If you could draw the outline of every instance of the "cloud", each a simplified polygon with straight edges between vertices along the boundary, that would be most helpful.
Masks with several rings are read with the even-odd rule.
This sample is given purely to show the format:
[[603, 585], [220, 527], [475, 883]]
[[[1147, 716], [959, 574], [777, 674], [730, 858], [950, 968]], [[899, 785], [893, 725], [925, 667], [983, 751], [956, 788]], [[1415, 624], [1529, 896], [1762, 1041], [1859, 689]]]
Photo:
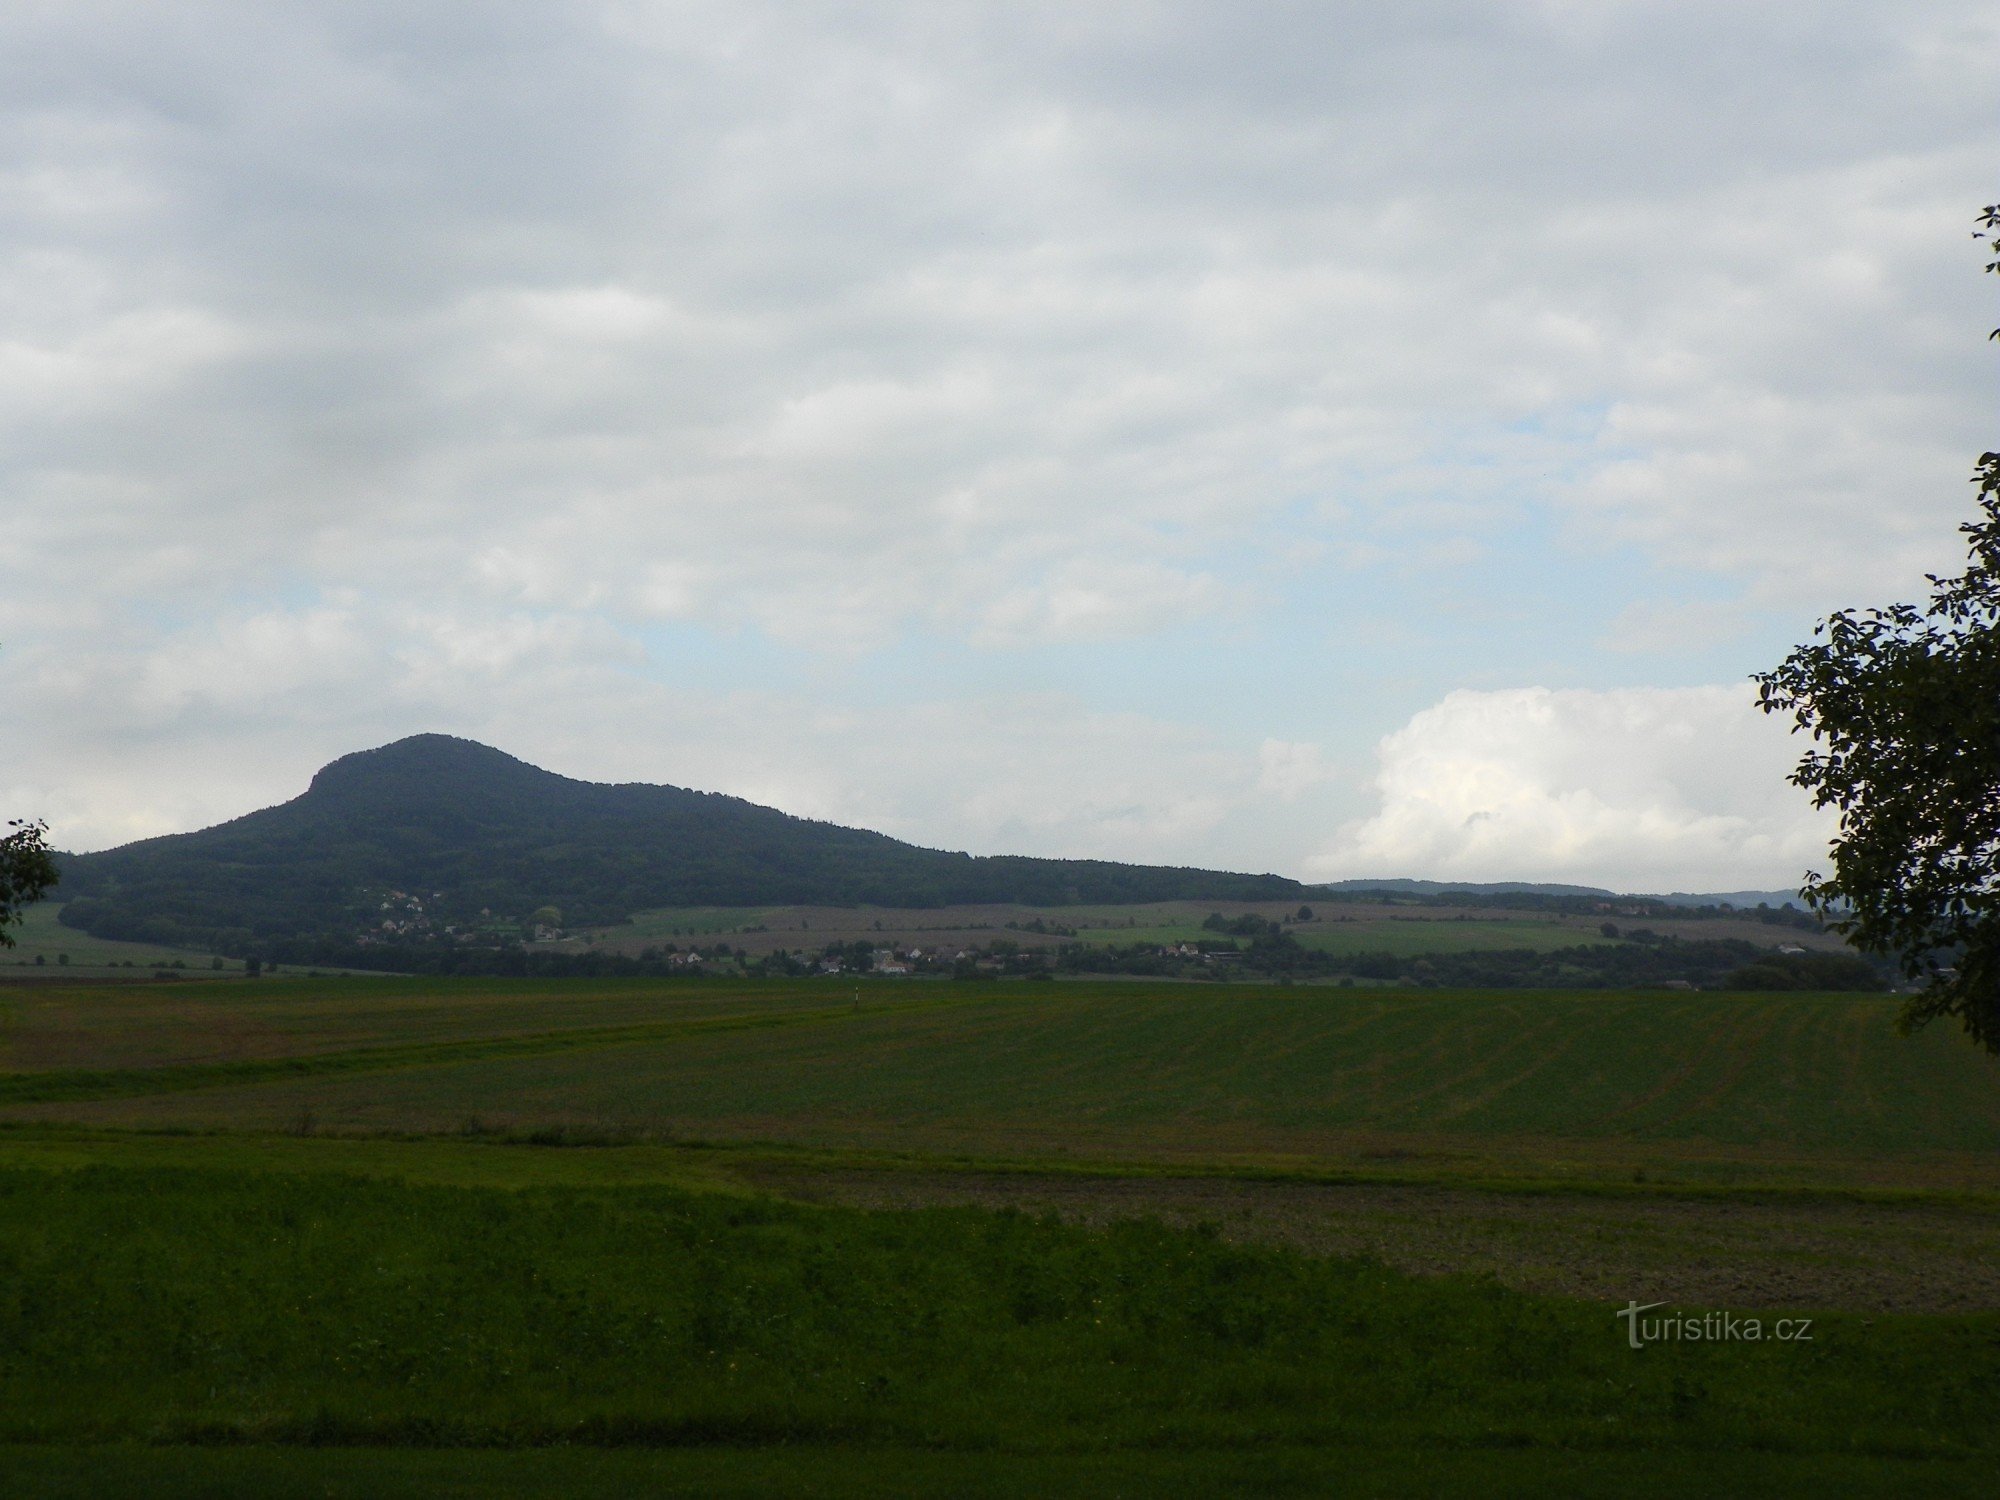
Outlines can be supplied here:
[[1338, 772], [1328, 763], [1321, 747], [1313, 743], [1266, 739], [1259, 748], [1259, 790], [1286, 801], [1295, 801], [1301, 794], [1332, 781]]
[[[17, 496], [66, 482], [121, 510], [121, 546], [48, 522], [39, 550], [101, 568], [105, 552], [194, 538], [213, 577], [237, 586], [284, 558], [341, 583], [374, 566], [400, 587], [486, 599], [594, 598], [621, 615], [747, 622], [800, 641], [877, 643], [907, 629], [1007, 641], [1049, 632], [1144, 633], [1156, 613], [1047, 580], [1118, 562], [1193, 577], [1184, 554], [1259, 532], [1303, 489], [1342, 502], [1336, 543], [1400, 535], [1413, 495], [1477, 497], [1423, 543], [1447, 563], [1514, 510], [1491, 495], [1493, 465], [1587, 527], [1796, 602], [1887, 585], [1931, 559], [1976, 437], [1972, 269], [1946, 283], [1985, 153], [1956, 127], [1995, 31], [1969, 6], [1841, 7], [1841, 46], [1801, 42], [1790, 22], [1713, 7], [1382, 12], [1268, 6], [1219, 29], [1201, 7], [1165, 4], [1022, 29], [991, 8], [870, 7], [847, 22], [763, 6], [417, 18], [329, 7], [311, 27], [216, 4], [161, 17], [30, 11], [12, 21], [22, 165], [10, 223], [12, 306], [0, 376], [36, 399], [9, 407]], [[1583, 404], [1603, 412], [1594, 429], [1509, 439], [1507, 425]], [[1242, 592], [1214, 576], [1175, 611], [1228, 610]], [[491, 556], [512, 537], [537, 560], [533, 585]], [[693, 553], [700, 576], [660, 588], [656, 559]], [[1928, 136], [1902, 117], [1921, 87]], [[924, 590], [887, 582], [920, 560]], [[1792, 545], [1805, 512], [1821, 545]]]
[[[1327, 779], [1317, 746], [1297, 743], [1239, 744], [1204, 729], [1098, 707], [1057, 692], [961, 694], [909, 705], [840, 704], [819, 693], [672, 685], [641, 675], [624, 641], [583, 617], [420, 615], [398, 619], [354, 601], [344, 608], [256, 614], [193, 628], [140, 655], [83, 663], [10, 652], [0, 662], [10, 696], [28, 686], [69, 723], [81, 746], [69, 762], [18, 766], [0, 790], [4, 805], [40, 810], [60, 847], [86, 849], [219, 821], [296, 796], [324, 761], [405, 734], [411, 724], [481, 740], [561, 773], [592, 780], [662, 782], [734, 794], [799, 815], [875, 829], [922, 844], [970, 851], [1267, 868], [1296, 857], [1296, 812]], [[364, 682], [370, 714], [352, 711]]]
[[[0, 688], [0, 761], [21, 793], [93, 830], [152, 825], [258, 794], [354, 745], [432, 727], [534, 728], [552, 672], [619, 688], [570, 693], [578, 746], [679, 730], [625, 710], [627, 701], [762, 701], [793, 723], [863, 704], [902, 733], [937, 737], [920, 772], [953, 790], [891, 798], [860, 729], [836, 759], [787, 734], [766, 783], [922, 833], [1134, 851], [1286, 867], [1360, 809], [1348, 780], [1265, 739], [1351, 766], [1396, 718], [1467, 683], [1714, 680], [1764, 664], [1830, 607], [1907, 594], [1952, 562], [1968, 460], [1989, 442], [1980, 398], [1984, 288], [1963, 232], [1990, 192], [1990, 90], [2000, 24], [1974, 0], [1745, 5], [1016, 5], [265, 6], [230, 0], [142, 8], [107, 1], [0, 13]], [[1067, 761], [1015, 739], [1011, 715], [1053, 701], [1081, 747]], [[204, 780], [216, 755], [238, 767], [240, 796], [166, 797], [166, 769]], [[1022, 783], [952, 728], [968, 713], [1042, 771]]]
[[1047, 577], [1025, 584], [993, 601], [986, 609], [975, 639], [990, 644], [1124, 634], [1207, 612], [1216, 589], [1215, 580], [1205, 575], [1184, 573], [1156, 563], [1076, 560], [1059, 565]]
[[1560, 881], [1631, 890], [1774, 888], [1798, 885], [1809, 867], [1822, 867], [1833, 821], [1782, 780], [1800, 752], [1783, 723], [1760, 714], [1745, 686], [1677, 689], [1458, 691], [1418, 714], [1379, 746], [1378, 811], [1352, 825], [1309, 866], [1322, 879], [1412, 873], [1440, 879]]
[[1626, 607], [1612, 620], [1600, 643], [1605, 649], [1626, 653], [1687, 651], [1729, 639], [1745, 625], [1746, 608], [1737, 601], [1705, 599], [1670, 602], [1642, 601]]

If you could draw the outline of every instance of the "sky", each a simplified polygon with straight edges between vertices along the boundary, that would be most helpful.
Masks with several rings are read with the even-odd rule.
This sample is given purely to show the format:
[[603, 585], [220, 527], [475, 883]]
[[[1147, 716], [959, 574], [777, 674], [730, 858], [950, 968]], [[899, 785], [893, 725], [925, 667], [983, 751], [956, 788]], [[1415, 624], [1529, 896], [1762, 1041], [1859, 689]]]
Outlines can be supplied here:
[[58, 846], [83, 850], [201, 826], [297, 795], [326, 760], [421, 731], [466, 735], [572, 777], [701, 787], [939, 847], [1349, 877], [1572, 881], [1630, 890], [1784, 888], [1823, 863], [1831, 824], [1784, 781], [1803, 744], [1756, 711], [1751, 684], [1832, 609], [1923, 597], [1925, 573], [1956, 570], [1974, 458], [1993, 445], [1995, 287], [1971, 225], [1995, 188], [2000, 18], [1987, 2], [1152, 3], [114, 3], [25, 1], [0, 9], [0, 817], [42, 816]]

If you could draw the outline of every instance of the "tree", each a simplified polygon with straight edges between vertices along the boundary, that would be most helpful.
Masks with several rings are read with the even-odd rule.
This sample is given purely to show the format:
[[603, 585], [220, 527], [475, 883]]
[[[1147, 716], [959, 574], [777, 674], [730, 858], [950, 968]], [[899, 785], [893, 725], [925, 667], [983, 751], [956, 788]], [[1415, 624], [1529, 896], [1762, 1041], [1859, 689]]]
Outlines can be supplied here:
[[[1955, 577], [1928, 576], [1933, 590], [1927, 609], [1905, 605], [1835, 612], [1774, 671], [1756, 676], [1762, 710], [1789, 713], [1814, 742], [1789, 779], [1840, 814], [1830, 877], [1810, 874], [1801, 895], [1858, 948], [1893, 959], [1906, 977], [1924, 984], [1902, 1014], [1905, 1031], [1951, 1016], [1987, 1051], [2000, 1054], [2000, 453], [1986, 452], [1974, 472], [1980, 517], [1960, 527], [1969, 544], [1970, 564]], [[1985, 270], [2000, 273], [2000, 205], [1992, 205], [1977, 220], [1994, 256]]]
[[57, 884], [58, 872], [54, 859], [45, 842], [45, 824], [15, 820], [6, 825], [13, 831], [0, 839], [0, 947], [14, 947], [15, 940], [7, 930], [8, 925], [19, 920], [21, 909], [39, 899]]

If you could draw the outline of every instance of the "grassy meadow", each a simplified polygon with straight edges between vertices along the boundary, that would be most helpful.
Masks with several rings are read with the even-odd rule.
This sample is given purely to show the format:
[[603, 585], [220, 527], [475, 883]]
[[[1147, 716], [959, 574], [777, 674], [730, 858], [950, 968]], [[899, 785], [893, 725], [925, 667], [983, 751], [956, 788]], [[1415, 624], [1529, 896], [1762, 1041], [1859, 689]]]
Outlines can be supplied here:
[[[1369, 991], [1316, 987], [893, 983], [814, 982], [337, 979], [0, 988], [0, 1473], [7, 1494], [1322, 1494], [1345, 1483], [1372, 1494], [1985, 1493], [2000, 1429], [2000, 1073], [1955, 1035], [1896, 1036], [1891, 999], [1865, 996]], [[1619, 1306], [1812, 1318], [1809, 1340], [1628, 1344]]]
[[[1543, 951], [1601, 940], [1598, 924], [1578, 920], [1515, 918], [1483, 914], [1477, 918], [1387, 917], [1337, 918], [1295, 924], [1288, 928], [1302, 947], [1336, 954], [1387, 953], [1401, 956], [1523, 947]], [[1217, 936], [1197, 919], [1140, 927], [1079, 927], [1075, 940], [1096, 946], [1195, 943]]]
[[[40, 969], [43, 977], [79, 979], [122, 976], [129, 970], [151, 971], [178, 965], [193, 978], [217, 972], [218, 957], [205, 952], [153, 944], [97, 938], [59, 924], [60, 902], [40, 902], [24, 909], [17, 924], [6, 929], [15, 946], [0, 949], [0, 973], [9, 968]], [[240, 960], [222, 959], [220, 971], [240, 973], [244, 967]]]
[[[0, 987], [0, 1081], [0, 1090], [22, 1086], [22, 1075], [198, 1065], [219, 1067], [395, 1046], [474, 1046], [493, 1040], [674, 1023], [683, 1019], [729, 1015], [779, 1016], [796, 1008], [824, 1007], [840, 997], [802, 985], [786, 990], [752, 984], [662, 984], [657, 981], [607, 979], [581, 984], [351, 977], [239, 980], [220, 985], [73, 984]], [[148, 1071], [141, 1080], [147, 1089], [177, 1075]]]
[[20, 995], [3, 1034], [17, 1073], [0, 1077], [0, 1117], [159, 1129], [284, 1129], [307, 1114], [326, 1132], [568, 1131], [582, 1138], [739, 1141], [1010, 1157], [1078, 1155], [1157, 1163], [1461, 1162], [1530, 1177], [1636, 1165], [1689, 1179], [1897, 1183], [1912, 1177], [2000, 1187], [2000, 1096], [1990, 1062], [1946, 1030], [1899, 1038], [1891, 997], [1776, 994], [1389, 991], [1243, 986], [862, 984], [842, 980], [702, 983], [345, 980], [255, 982], [169, 994], [124, 988]]
[[[1498, 949], [1546, 950], [1604, 942], [1603, 917], [1484, 907], [1455, 907], [1348, 901], [1320, 903], [1309, 920], [1296, 920], [1297, 902], [1210, 901], [1043, 907], [997, 904], [918, 908], [785, 906], [664, 908], [636, 913], [626, 924], [584, 930], [538, 947], [567, 952], [587, 947], [631, 955], [670, 943], [687, 946], [721, 940], [757, 955], [780, 949], [815, 952], [834, 942], [868, 941], [888, 946], [934, 949], [976, 946], [1010, 938], [1027, 946], [1069, 941], [1101, 946], [1190, 943], [1218, 936], [1201, 924], [1214, 913], [1231, 918], [1252, 915], [1283, 923], [1302, 946], [1336, 954], [1383, 953], [1404, 957]], [[1820, 951], [1844, 951], [1837, 936], [1809, 930], [1766, 926], [1750, 914], [1739, 918], [1618, 917], [1616, 924], [1682, 940], [1739, 939], [1767, 946], [1780, 940]]]

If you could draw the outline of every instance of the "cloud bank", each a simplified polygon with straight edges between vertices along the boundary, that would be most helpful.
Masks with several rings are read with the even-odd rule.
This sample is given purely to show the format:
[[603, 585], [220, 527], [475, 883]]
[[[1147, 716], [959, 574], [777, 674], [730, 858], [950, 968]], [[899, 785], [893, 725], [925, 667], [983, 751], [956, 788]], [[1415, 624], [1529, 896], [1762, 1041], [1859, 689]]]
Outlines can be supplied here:
[[1743, 687], [1728, 686], [1668, 690], [1556, 691], [1541, 688], [1453, 693], [1386, 738], [1379, 747], [1378, 811], [1344, 830], [1337, 843], [1310, 863], [1321, 878], [1369, 877], [1416, 869], [1440, 879], [1569, 881], [1588, 870], [1593, 882], [1635, 892], [1712, 888], [1717, 871], [1737, 872], [1747, 888], [1796, 886], [1806, 868], [1822, 867], [1835, 822], [1794, 789], [1773, 793], [1800, 754], [1784, 723], [1761, 714]]
[[[0, 13], [0, 789], [77, 847], [247, 810], [342, 751], [423, 729], [485, 730], [517, 754], [574, 746], [570, 768], [689, 783], [768, 764], [760, 785], [931, 841], [1298, 870], [1368, 806], [1370, 746], [1453, 690], [1671, 688], [1741, 679], [1839, 605], [1909, 594], [1951, 561], [1969, 459], [1989, 443], [1980, 336], [1993, 321], [1965, 230], [1990, 193], [1991, 92], [2000, 22], [1971, 0], [1814, 4], [1042, 4], [294, 5], [95, 2]], [[1762, 846], [1712, 839], [1709, 883], [1743, 885]], [[735, 702], [768, 721], [724, 732], [712, 706]], [[852, 714], [878, 732], [807, 734]]]

